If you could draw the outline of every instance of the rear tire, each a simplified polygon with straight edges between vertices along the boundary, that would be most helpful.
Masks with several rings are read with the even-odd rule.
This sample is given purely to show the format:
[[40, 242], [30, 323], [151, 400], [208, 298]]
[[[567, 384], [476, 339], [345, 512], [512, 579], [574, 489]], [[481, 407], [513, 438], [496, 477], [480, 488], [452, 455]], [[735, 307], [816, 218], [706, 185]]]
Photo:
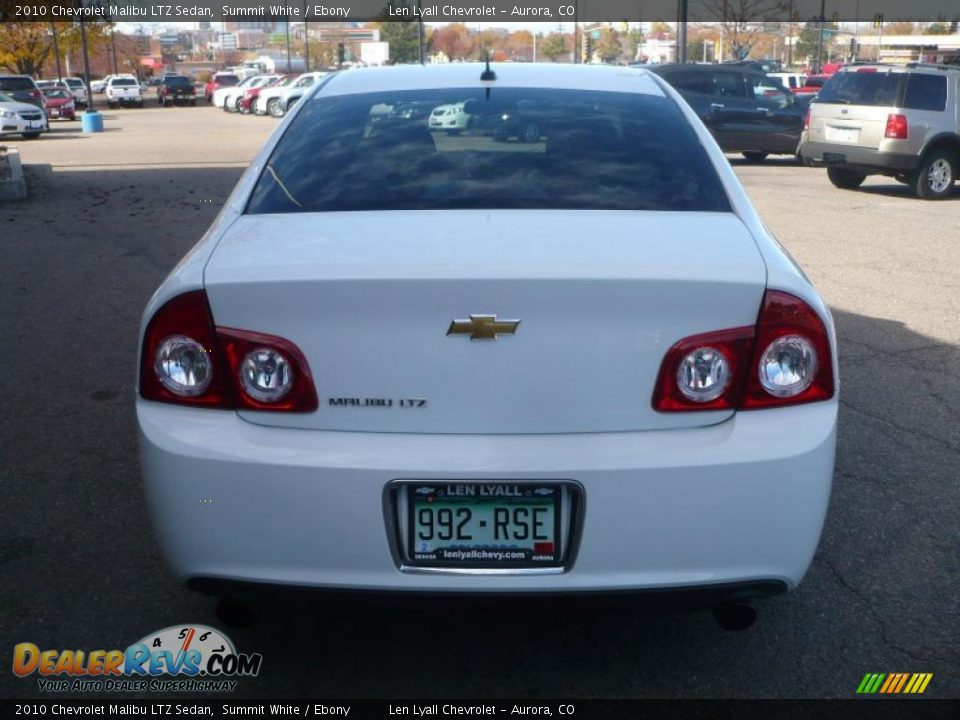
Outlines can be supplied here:
[[238, 97], [234, 102], [233, 111], [239, 113], [243, 112], [241, 103], [242, 101], [242, 97]]
[[283, 113], [280, 107], [278, 98], [271, 98], [267, 103], [266, 107], [266, 111], [268, 115], [275, 117], [281, 117]]
[[835, 187], [843, 189], [856, 189], [864, 182], [866, 175], [846, 168], [828, 167], [827, 174], [830, 181]]
[[919, 198], [931, 200], [944, 199], [951, 196], [956, 178], [957, 160], [951, 151], [943, 150], [934, 150], [924, 157], [916, 176], [915, 185], [915, 192]]
[[746, 161], [752, 163], [758, 163], [764, 161], [769, 154], [765, 152], [748, 151], [744, 151], [742, 154]]

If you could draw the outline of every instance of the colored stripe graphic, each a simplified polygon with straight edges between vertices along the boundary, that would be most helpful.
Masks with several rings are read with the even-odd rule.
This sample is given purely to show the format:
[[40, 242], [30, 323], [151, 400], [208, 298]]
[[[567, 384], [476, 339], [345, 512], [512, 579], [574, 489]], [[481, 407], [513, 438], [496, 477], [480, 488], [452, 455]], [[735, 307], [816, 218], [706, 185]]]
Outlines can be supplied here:
[[923, 694], [933, 678], [933, 673], [866, 673], [856, 690], [857, 694]]

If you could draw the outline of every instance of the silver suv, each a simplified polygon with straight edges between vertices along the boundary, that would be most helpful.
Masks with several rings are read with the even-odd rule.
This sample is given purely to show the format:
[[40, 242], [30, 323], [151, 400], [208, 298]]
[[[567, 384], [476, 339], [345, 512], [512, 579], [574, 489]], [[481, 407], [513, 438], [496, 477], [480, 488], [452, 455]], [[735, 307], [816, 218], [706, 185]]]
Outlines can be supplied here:
[[960, 67], [912, 63], [905, 66], [870, 64], [848, 66], [836, 74], [822, 89], [817, 100], [811, 105], [799, 149], [800, 156], [807, 164], [826, 166], [830, 181], [839, 188], [855, 189], [871, 174], [889, 175], [911, 186], [919, 198], [940, 199], [950, 196], [960, 167]]

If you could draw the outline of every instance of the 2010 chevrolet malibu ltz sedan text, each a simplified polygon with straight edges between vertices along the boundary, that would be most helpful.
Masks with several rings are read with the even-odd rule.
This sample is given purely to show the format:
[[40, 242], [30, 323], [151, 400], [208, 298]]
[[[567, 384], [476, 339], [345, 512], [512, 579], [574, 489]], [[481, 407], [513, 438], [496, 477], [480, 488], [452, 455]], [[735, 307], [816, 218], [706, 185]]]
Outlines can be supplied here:
[[[158, 538], [176, 574], [200, 588], [231, 582], [351, 589], [451, 592], [700, 591], [724, 605], [793, 588], [803, 579], [819, 540], [831, 489], [838, 400], [835, 337], [830, 313], [801, 270], [766, 230], [720, 150], [694, 113], [663, 80], [641, 70], [613, 67], [454, 64], [353, 70], [324, 77], [277, 128], [238, 184], [213, 226], [155, 293], [143, 315], [137, 408], [143, 474]], [[427, 113], [391, 112], [410, 107], [460, 106], [471, 121], [457, 136], [430, 130]], [[520, 107], [539, 133], [504, 139], [500, 121]]]

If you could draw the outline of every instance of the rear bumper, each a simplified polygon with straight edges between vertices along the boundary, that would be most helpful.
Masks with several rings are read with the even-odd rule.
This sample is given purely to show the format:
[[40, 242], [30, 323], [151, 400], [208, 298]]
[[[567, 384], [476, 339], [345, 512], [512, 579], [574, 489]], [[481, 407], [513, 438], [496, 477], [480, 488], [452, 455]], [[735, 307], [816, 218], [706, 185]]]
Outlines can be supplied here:
[[[181, 408], [137, 399], [141, 462], [149, 505], [159, 543], [174, 572], [181, 578], [346, 589], [435, 592], [515, 593], [668, 590], [772, 581], [791, 590], [804, 576], [819, 540], [831, 489], [836, 433], [837, 399], [805, 406], [743, 413], [712, 427], [664, 431], [553, 435], [429, 435], [292, 430], [254, 425], [229, 412]], [[582, 485], [584, 505], [579, 539], [567, 571], [548, 574], [431, 573], [400, 568], [385, 489], [397, 479], [477, 481], [571, 480]]]
[[919, 157], [912, 155], [886, 152], [875, 149], [829, 143], [802, 141], [798, 152], [806, 163], [815, 166], [844, 167], [869, 173], [893, 173], [916, 170], [919, 164]]

